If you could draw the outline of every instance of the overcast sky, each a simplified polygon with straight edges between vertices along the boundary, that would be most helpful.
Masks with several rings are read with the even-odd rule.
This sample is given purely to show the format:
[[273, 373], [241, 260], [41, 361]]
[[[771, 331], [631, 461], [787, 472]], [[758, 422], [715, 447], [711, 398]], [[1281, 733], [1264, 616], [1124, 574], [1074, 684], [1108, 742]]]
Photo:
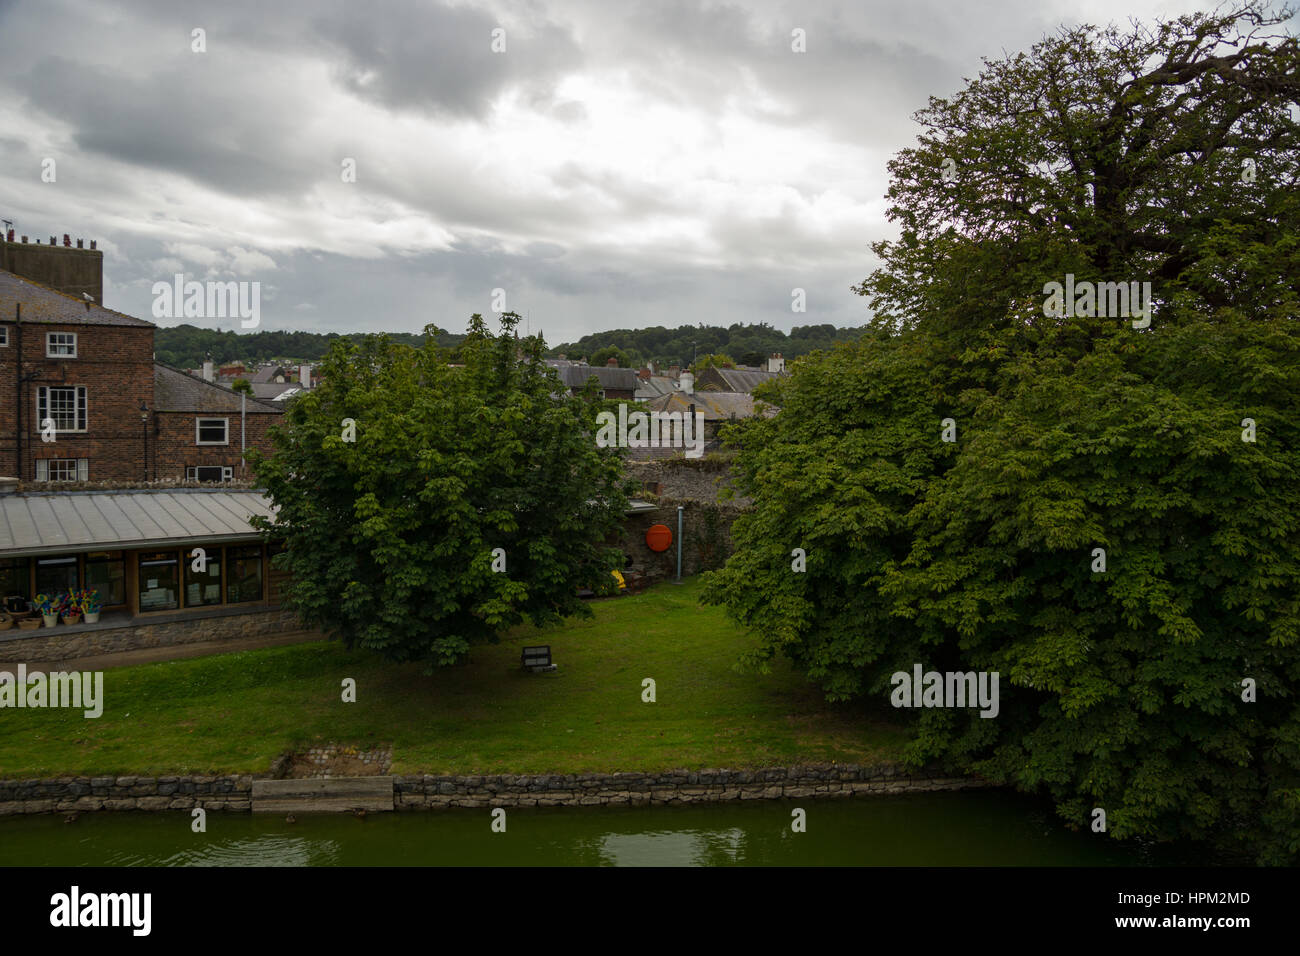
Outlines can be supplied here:
[[[932, 95], [949, 96], [979, 71], [981, 57], [1023, 50], [1061, 24], [1121, 22], [1213, 7], [1193, 0], [1046, 0], [706, 2], [399, 2], [0, 0], [0, 212], [20, 233], [95, 238], [105, 253], [105, 305], [152, 320], [152, 283], [174, 276], [261, 282], [263, 329], [419, 331], [428, 321], [459, 332], [472, 312], [491, 314], [494, 287], [553, 344], [613, 327], [766, 321], [782, 329], [813, 323], [861, 325], [867, 302], [849, 291], [874, 268], [869, 244], [894, 233], [884, 216], [885, 162], [917, 134], [911, 115]], [[807, 290], [807, 312], [791, 313], [791, 288]], [[790, 49], [795, 28], [806, 31], [806, 53]], [[54, 158], [56, 182], [41, 182], [45, 158]], [[205, 30], [206, 52], [192, 51], [195, 28]], [[193, 325], [232, 328], [232, 320], [196, 319]], [[493, 30], [504, 30], [505, 52], [492, 52]], [[356, 182], [342, 181], [347, 159], [355, 160]]]

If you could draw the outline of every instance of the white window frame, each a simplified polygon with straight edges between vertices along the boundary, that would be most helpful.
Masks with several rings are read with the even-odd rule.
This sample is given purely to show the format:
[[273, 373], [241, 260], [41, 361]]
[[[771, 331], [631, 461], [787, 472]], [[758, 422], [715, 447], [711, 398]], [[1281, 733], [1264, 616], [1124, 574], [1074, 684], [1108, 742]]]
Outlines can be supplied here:
[[[46, 358], [78, 358], [78, 333], [50, 332], [46, 334]], [[55, 337], [60, 337], [71, 340], [57, 343], [54, 343]], [[71, 348], [70, 352], [57, 351], [56, 348]]]
[[186, 480], [191, 481], [199, 481], [198, 472], [201, 468], [205, 469], [210, 468], [220, 468], [222, 473], [221, 482], [228, 482], [233, 480], [233, 466], [220, 466], [210, 465], [208, 466], [187, 466], [186, 471]]
[[[36, 466], [36, 482], [83, 482], [88, 481], [88, 459], [84, 458], [77, 459], [39, 459], [35, 462]], [[50, 478], [50, 466], [55, 462], [73, 462], [74, 477], [69, 478]]]
[[[195, 417], [195, 444], [202, 446], [228, 446], [230, 442], [230, 426], [228, 417]], [[220, 441], [204, 441], [200, 439], [200, 435], [203, 423], [222, 422], [225, 433], [224, 439]]]
[[9, 343], [8, 326], [6, 325], [0, 324], [0, 347], [8, 347]]
[[69, 428], [59, 428], [56, 421], [55, 433], [83, 433], [88, 431], [88, 394], [86, 386], [38, 386], [36, 400], [37, 415], [36, 426], [37, 433], [43, 432], [43, 422], [49, 417], [50, 393], [53, 389], [74, 391], [74, 405], [73, 418], [77, 427]]

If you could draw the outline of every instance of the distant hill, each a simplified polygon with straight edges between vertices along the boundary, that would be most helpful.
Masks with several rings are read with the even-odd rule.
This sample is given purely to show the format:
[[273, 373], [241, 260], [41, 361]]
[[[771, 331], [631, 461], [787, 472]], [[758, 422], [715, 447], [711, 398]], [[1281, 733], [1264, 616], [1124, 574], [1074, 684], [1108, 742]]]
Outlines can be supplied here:
[[676, 364], [684, 367], [690, 365], [697, 354], [724, 353], [738, 364], [759, 366], [774, 352], [779, 352], [788, 360], [813, 351], [830, 348], [839, 342], [854, 341], [864, 333], [863, 328], [838, 328], [829, 324], [793, 327], [789, 335], [765, 323], [746, 325], [737, 323], [729, 327], [684, 325], [671, 329], [659, 326], [636, 330], [624, 329], [593, 333], [573, 342], [556, 346], [546, 353], [552, 357], [562, 353], [569, 359], [588, 358], [599, 349], [618, 348], [627, 353], [631, 365], [639, 366], [651, 361], [662, 366]]
[[[209, 354], [218, 365], [241, 361], [246, 362], [280, 361], [288, 363], [313, 362], [323, 358], [334, 341], [341, 338], [361, 339], [366, 333], [325, 333], [270, 331], [240, 334], [233, 331], [218, 331], [185, 324], [172, 328], [159, 328], [155, 334], [155, 356], [158, 361], [180, 368], [198, 368]], [[396, 342], [418, 346], [424, 343], [424, 335], [416, 333], [389, 333], [389, 337]], [[464, 339], [465, 335], [448, 333], [438, 337], [438, 344], [454, 348]]]
[[[838, 328], [829, 324], [793, 327], [789, 335], [765, 323], [749, 325], [735, 324], [729, 327], [681, 325], [673, 329], [658, 326], [641, 329], [623, 329], [592, 333], [574, 342], [553, 346], [546, 355], [565, 354], [569, 359], [588, 358], [602, 348], [620, 348], [634, 367], [653, 361], [660, 365], [690, 365], [697, 354], [724, 353], [740, 365], [760, 365], [774, 352], [780, 352], [787, 360], [861, 337], [863, 328]], [[154, 335], [156, 360], [180, 368], [198, 368], [209, 353], [216, 363], [281, 361], [287, 363], [316, 362], [327, 353], [332, 342], [340, 338], [359, 339], [367, 333], [324, 333], [276, 331], [245, 333], [204, 329], [186, 324], [171, 328], [159, 328]], [[391, 339], [402, 344], [422, 345], [422, 333], [388, 333]], [[438, 344], [455, 349], [465, 338], [464, 334], [446, 333], [438, 337]]]

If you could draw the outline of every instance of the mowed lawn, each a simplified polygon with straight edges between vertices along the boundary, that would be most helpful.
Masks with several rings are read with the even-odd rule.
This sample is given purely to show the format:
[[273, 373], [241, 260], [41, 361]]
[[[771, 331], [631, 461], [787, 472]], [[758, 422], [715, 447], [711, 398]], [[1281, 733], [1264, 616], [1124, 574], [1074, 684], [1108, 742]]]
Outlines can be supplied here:
[[[752, 640], [725, 618], [720, 608], [698, 605], [701, 580], [661, 585], [641, 594], [592, 602], [595, 619], [544, 631], [520, 627], [496, 645], [473, 648], [470, 664], [425, 675], [421, 665], [392, 665], [364, 651], [348, 652], [338, 642], [323, 642], [104, 671], [104, 714], [87, 720], [80, 710], [0, 709], [0, 779], [81, 775], [265, 773], [275, 756], [321, 743], [393, 746], [393, 773], [513, 773], [742, 768], [800, 763], [867, 762], [895, 756], [903, 738], [899, 728], [854, 708], [832, 705], [783, 662], [768, 675], [738, 672], [733, 666]], [[549, 643], [559, 670], [549, 675], [522, 672], [519, 648], [529, 643]], [[657, 702], [642, 702], [642, 680], [655, 679]], [[342, 702], [342, 681], [356, 679], [356, 703]]]

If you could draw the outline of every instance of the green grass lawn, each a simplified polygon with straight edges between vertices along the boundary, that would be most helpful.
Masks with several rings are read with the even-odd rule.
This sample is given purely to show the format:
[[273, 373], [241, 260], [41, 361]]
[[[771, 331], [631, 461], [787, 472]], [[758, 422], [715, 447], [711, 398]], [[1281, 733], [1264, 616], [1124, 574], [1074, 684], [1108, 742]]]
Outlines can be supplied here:
[[[474, 648], [470, 664], [425, 676], [420, 665], [392, 665], [367, 652], [349, 652], [335, 641], [106, 670], [103, 717], [86, 720], [80, 710], [0, 709], [0, 779], [99, 774], [264, 773], [279, 753], [321, 743], [393, 745], [393, 773], [506, 773], [738, 768], [818, 762], [866, 762], [895, 756], [903, 738], [899, 728], [845, 707], [828, 705], [817, 690], [782, 663], [769, 675], [736, 672], [734, 665], [751, 640], [716, 608], [699, 606], [700, 579], [664, 585], [638, 595], [593, 602], [594, 619], [544, 631], [521, 627], [497, 645]], [[549, 643], [559, 670], [552, 674], [526, 674], [519, 667], [519, 648], [528, 643]], [[357, 702], [342, 703], [341, 682], [349, 676], [357, 681]], [[642, 702], [642, 679], [656, 680], [657, 703]]]

